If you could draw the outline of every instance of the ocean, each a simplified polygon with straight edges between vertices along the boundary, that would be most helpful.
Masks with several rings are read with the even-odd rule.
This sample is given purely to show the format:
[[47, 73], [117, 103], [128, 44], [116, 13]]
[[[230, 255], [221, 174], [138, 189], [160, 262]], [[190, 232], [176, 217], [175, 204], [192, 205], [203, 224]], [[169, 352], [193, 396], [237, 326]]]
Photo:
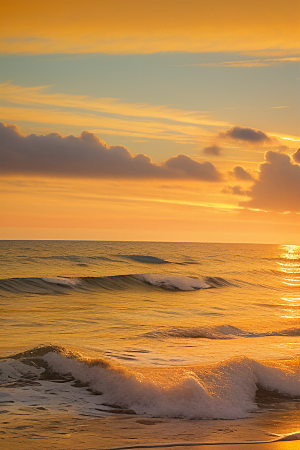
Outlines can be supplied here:
[[[159, 419], [177, 427], [184, 423], [211, 423], [222, 420], [223, 424], [255, 419], [263, 429], [264, 420], [281, 411], [282, 422], [288, 423], [294, 417], [292, 432], [299, 409], [300, 390], [299, 371], [300, 246], [239, 244], [71, 241], [2, 241], [0, 293], [1, 309], [1, 353], [0, 368], [1, 398], [0, 411], [10, 420], [21, 414], [30, 415], [37, 407], [41, 413], [66, 414], [76, 417], [103, 419], [114, 416], [148, 420]], [[284, 429], [279, 418], [276, 424], [276, 437]]]

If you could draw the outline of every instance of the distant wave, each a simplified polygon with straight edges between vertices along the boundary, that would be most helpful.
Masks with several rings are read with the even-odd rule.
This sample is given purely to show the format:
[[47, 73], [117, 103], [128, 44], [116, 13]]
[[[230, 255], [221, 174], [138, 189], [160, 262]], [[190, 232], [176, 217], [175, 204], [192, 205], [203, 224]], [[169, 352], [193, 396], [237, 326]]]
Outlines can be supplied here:
[[131, 260], [143, 263], [158, 264], [166, 264], [171, 263], [168, 261], [157, 257], [145, 255], [138, 255], [132, 254], [134, 255], [114, 255], [122, 258], [131, 259]]
[[286, 329], [277, 331], [263, 332], [249, 332], [230, 325], [219, 325], [221, 326], [209, 327], [175, 327], [164, 329], [159, 329], [155, 331], [149, 332], [142, 335], [151, 338], [182, 338], [205, 339], [233, 339], [241, 337], [246, 338], [264, 337], [273, 336], [300, 336], [300, 328], [296, 327]]
[[36, 255], [28, 257], [29, 256], [19, 256], [19, 262], [30, 262], [39, 264], [41, 260], [47, 262], [45, 263], [57, 260], [58, 261], [62, 261], [80, 264], [87, 264], [96, 265], [107, 262], [126, 264], [129, 260], [140, 263], [147, 264], [154, 264], [197, 265], [202, 263], [191, 258], [186, 256], [182, 256], [182, 258], [177, 261], [170, 261], [166, 259], [150, 255], [138, 254], [115, 254], [106, 256], [90, 255], [77, 255], [71, 254], [69, 255], [58, 255], [40, 256]]
[[218, 277], [207, 277], [202, 280], [198, 278], [185, 276], [161, 274], [134, 274], [130, 275], [122, 275], [98, 277], [80, 277], [76, 278], [58, 277], [44, 277], [18, 278], [0, 279], [0, 291], [18, 294], [26, 293], [29, 294], [62, 294], [75, 290], [79, 291], [92, 290], [117, 290], [134, 289], [138, 287], [145, 287], [147, 286], [176, 291], [192, 291], [201, 289], [216, 288], [230, 285], [230, 283], [223, 279]]
[[93, 393], [98, 394], [96, 411], [90, 410], [90, 415], [99, 411], [105, 412], [146, 415], [157, 417], [167, 417], [197, 419], [235, 419], [245, 417], [258, 408], [256, 397], [257, 392], [269, 391], [266, 398], [278, 398], [279, 394], [291, 399], [300, 397], [300, 383], [295, 362], [277, 367], [247, 358], [235, 358], [215, 364], [189, 367], [171, 367], [159, 369], [143, 368], [129, 368], [104, 359], [93, 359], [59, 346], [49, 346], [33, 349], [0, 361], [0, 382], [6, 387], [15, 387], [39, 383], [42, 387], [44, 381], [54, 381], [52, 391], [56, 383], [65, 382], [70, 391], [73, 387], [82, 388], [78, 397], [78, 389], [74, 390], [72, 404], [88, 390], [84, 403], [93, 405]]

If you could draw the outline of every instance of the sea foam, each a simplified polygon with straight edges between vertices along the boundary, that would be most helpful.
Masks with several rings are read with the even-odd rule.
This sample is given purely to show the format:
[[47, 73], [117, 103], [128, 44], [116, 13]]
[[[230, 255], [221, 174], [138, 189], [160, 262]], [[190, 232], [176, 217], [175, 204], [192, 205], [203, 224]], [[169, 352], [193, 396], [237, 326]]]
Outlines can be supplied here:
[[74, 287], [78, 286], [80, 284], [80, 280], [76, 278], [72, 278], [54, 277], [42, 277], [41, 279], [46, 282], [49, 283], [50, 283], [63, 286]]
[[296, 364], [276, 366], [246, 358], [237, 358], [215, 364], [185, 367], [147, 368], [130, 368], [116, 364], [109, 360], [96, 359], [92, 360], [55, 347], [47, 347], [44, 354], [43, 349], [33, 350], [25, 355], [31, 354], [32, 358], [22, 356], [15, 360], [2, 361], [0, 365], [2, 384], [34, 377], [46, 380], [48, 375], [53, 380], [51, 373], [59, 374], [71, 383], [70, 379], [78, 381], [84, 386], [88, 386], [91, 392], [102, 393], [99, 397], [100, 405], [114, 405], [137, 414], [155, 417], [163, 417], [197, 419], [234, 419], [246, 417], [258, 408], [255, 398], [258, 389], [268, 390], [270, 397], [273, 391], [292, 398], [300, 396], [300, 384], [299, 375]]
[[140, 280], [146, 283], [151, 285], [160, 287], [171, 290], [191, 291], [195, 290], [211, 288], [211, 285], [200, 279], [192, 277], [171, 275], [147, 274], [137, 274], [133, 277]]
[[248, 416], [250, 412], [256, 410], [255, 396], [258, 386], [271, 391], [275, 390], [287, 396], [300, 396], [300, 387], [299, 374], [291, 370], [268, 366], [254, 360], [246, 358], [239, 358], [209, 366], [190, 367], [183, 370], [172, 368], [164, 372], [154, 371], [144, 371], [137, 369], [129, 369], [122, 366], [106, 366], [101, 365], [87, 366], [85, 363], [67, 359], [58, 353], [50, 353], [43, 357], [53, 369], [60, 373], [67, 373], [71, 372], [73, 376], [83, 382], [88, 382], [95, 390], [103, 392], [103, 402], [116, 405], [134, 410], [138, 414], [144, 414], [157, 417], [173, 417], [218, 419], [234, 419]]

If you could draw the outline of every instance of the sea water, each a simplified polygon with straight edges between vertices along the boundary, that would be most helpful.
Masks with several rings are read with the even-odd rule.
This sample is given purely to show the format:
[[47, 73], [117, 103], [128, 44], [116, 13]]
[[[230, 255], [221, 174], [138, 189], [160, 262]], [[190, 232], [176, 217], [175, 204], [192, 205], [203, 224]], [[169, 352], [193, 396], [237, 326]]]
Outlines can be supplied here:
[[115, 411], [149, 417], [184, 419], [238, 419], [261, 413], [261, 407], [271, 407], [278, 397], [290, 408], [297, 408], [300, 395], [299, 366], [300, 248], [296, 246], [237, 244], [63, 241], [2, 241], [0, 290], [1, 314], [1, 347], [0, 378], [5, 407], [9, 412], [9, 401], [15, 409], [17, 403], [29, 404], [41, 397], [46, 407], [54, 410], [63, 403], [64, 410], [74, 414], [102, 416]]

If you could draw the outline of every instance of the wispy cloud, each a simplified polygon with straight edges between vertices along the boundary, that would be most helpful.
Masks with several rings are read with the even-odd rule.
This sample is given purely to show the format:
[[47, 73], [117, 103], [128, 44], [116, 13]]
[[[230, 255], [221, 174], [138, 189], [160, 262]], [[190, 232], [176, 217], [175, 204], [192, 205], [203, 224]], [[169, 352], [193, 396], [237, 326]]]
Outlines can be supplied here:
[[219, 67], [226, 67], [230, 68], [235, 67], [243, 67], [247, 68], [256, 67], [264, 67], [271, 66], [280, 65], [288, 63], [295, 63], [300, 61], [300, 56], [291, 56], [289, 57], [268, 58], [254, 59], [241, 60], [225, 61], [220, 62], [202, 63], [198, 63], [190, 65], [192, 66], [196, 66]]
[[275, 109], [283, 109], [291, 107], [289, 106], [285, 105], [287, 106], [273, 106], [270, 108]]
[[238, 185], [234, 185], [236, 186], [228, 186], [224, 188], [223, 188], [221, 192], [226, 194], [230, 194], [240, 196], [248, 196], [250, 192], [244, 189], [240, 186]]
[[212, 136], [210, 128], [230, 126], [228, 122], [215, 120], [206, 111], [192, 111], [169, 107], [164, 105], [152, 105], [144, 103], [125, 103], [117, 98], [95, 98], [90, 96], [62, 94], [62, 93], [49, 93], [50, 86], [23, 87], [9, 82], [0, 84], [0, 93], [2, 100], [7, 104], [1, 108], [1, 120], [16, 122], [14, 121], [23, 120], [54, 124], [66, 124], [97, 128], [104, 134], [116, 134], [130, 136], [181, 141], [192, 141], [201, 136]]

